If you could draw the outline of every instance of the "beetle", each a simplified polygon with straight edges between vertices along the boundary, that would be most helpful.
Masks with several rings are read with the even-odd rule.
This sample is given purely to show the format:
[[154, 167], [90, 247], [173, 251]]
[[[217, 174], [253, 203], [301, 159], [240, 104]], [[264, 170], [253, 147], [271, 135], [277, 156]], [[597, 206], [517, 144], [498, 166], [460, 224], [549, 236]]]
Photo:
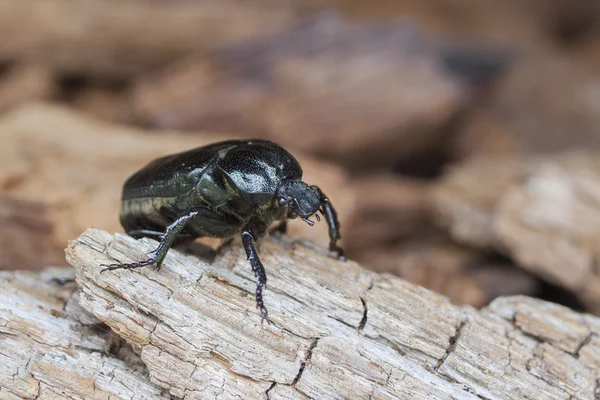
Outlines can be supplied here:
[[127, 233], [134, 238], [151, 237], [159, 239], [159, 244], [148, 259], [135, 263], [103, 265], [102, 272], [120, 269], [132, 269], [152, 265], [160, 267], [168, 251], [174, 244], [194, 240], [199, 237], [228, 238], [240, 233], [247, 258], [256, 278], [256, 304], [263, 320], [269, 321], [262, 294], [267, 282], [266, 272], [255, 247], [255, 242], [265, 235], [274, 221], [282, 221], [277, 230], [285, 233], [288, 219], [300, 218], [310, 225], [314, 224], [310, 217], [320, 220], [318, 212], [324, 216], [328, 224], [330, 241], [329, 248], [340, 260], [345, 260], [343, 249], [336, 244], [341, 238], [337, 214], [328, 197], [316, 186], [310, 186], [302, 181], [302, 169], [297, 160], [281, 146], [267, 140], [227, 140], [154, 160], [130, 177], [123, 186], [120, 216], [120, 222]]

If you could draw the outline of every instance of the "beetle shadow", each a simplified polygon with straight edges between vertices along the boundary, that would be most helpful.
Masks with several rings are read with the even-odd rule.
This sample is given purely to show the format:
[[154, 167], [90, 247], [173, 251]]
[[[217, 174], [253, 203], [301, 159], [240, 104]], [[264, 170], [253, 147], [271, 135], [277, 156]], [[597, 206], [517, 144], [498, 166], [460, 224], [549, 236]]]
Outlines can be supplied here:
[[216, 250], [207, 244], [195, 241], [183, 243], [174, 247], [186, 254], [194, 256], [201, 260], [210, 264], [214, 262], [216, 258], [218, 253], [218, 249]]
[[298, 240], [289, 236], [284, 233], [275, 230], [270, 232], [269, 231], [268, 240], [288, 250], [294, 250], [296, 244]]

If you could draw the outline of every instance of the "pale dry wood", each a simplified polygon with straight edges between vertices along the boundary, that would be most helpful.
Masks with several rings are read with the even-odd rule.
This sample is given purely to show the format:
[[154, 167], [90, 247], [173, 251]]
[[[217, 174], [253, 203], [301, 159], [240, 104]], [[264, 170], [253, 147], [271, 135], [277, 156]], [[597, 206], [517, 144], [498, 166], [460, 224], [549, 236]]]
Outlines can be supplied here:
[[157, 245], [152, 239], [135, 240], [123, 234], [112, 235], [92, 228], [72, 242], [67, 250], [67, 258], [76, 269], [81, 292], [81, 305], [130, 343], [147, 366], [151, 382], [178, 398], [363, 399], [593, 399], [598, 393], [600, 374], [600, 318], [576, 313], [564, 307], [525, 297], [499, 298], [483, 311], [452, 305], [445, 297], [394, 277], [366, 271], [353, 262], [342, 263], [330, 257], [321, 249], [303, 242], [269, 239], [261, 243], [260, 253], [269, 273], [269, 287], [264, 297], [274, 324], [262, 326], [253, 302], [254, 279], [238, 241], [220, 251], [212, 263], [176, 250], [170, 251], [162, 268], [100, 273], [102, 263], [138, 261]]
[[100, 321], [83, 310], [78, 303], [79, 295], [71, 296], [75, 287], [71, 285], [60, 286], [53, 278], [73, 274], [73, 269], [50, 270], [37, 275], [29, 272], [0, 272], [0, 399], [147, 399], [168, 398], [164, 390], [149, 382], [147, 370], [128, 345], [122, 346], [121, 339], [105, 327], [98, 327]]

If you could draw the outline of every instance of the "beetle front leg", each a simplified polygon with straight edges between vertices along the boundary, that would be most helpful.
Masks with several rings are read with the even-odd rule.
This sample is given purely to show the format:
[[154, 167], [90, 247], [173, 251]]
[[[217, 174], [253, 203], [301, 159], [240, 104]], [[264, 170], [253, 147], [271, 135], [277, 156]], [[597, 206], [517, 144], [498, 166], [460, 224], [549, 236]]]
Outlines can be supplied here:
[[341, 239], [340, 226], [335, 209], [327, 197], [318, 186], [310, 186], [318, 195], [321, 203], [321, 212], [326, 218], [329, 230], [330, 243], [329, 247], [330, 251], [336, 252], [338, 259], [345, 261], [344, 250], [337, 245], [337, 241]]
[[120, 269], [132, 269], [155, 264], [159, 269], [168, 251], [175, 242], [179, 234], [188, 223], [192, 219], [198, 214], [198, 211], [192, 211], [187, 214], [180, 217], [168, 226], [165, 231], [160, 237], [160, 242], [158, 247], [152, 252], [152, 256], [148, 259], [140, 262], [124, 264], [117, 264], [103, 265], [105, 268], [100, 271], [102, 272]]
[[266, 288], [267, 280], [266, 272], [257, 252], [255, 245], [255, 241], [260, 235], [260, 230], [258, 233], [252, 220], [244, 228], [241, 234], [243, 245], [246, 252], [248, 261], [250, 262], [251, 268], [255, 275], [257, 281], [256, 286], [256, 305], [259, 310], [263, 321], [265, 320], [269, 323], [271, 322], [268, 317], [268, 313], [263, 301], [262, 293], [264, 288]]

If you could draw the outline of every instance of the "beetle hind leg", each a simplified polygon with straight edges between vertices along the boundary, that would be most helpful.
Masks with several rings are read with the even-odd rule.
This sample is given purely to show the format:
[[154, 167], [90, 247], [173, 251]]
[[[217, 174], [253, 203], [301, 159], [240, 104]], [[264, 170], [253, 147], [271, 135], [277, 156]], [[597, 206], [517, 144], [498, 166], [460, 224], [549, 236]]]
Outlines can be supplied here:
[[[100, 265], [104, 267], [100, 272], [110, 271], [120, 269], [133, 269], [150, 265], [155, 265], [160, 269], [161, 264], [169, 250], [177, 240], [180, 233], [188, 223], [192, 219], [198, 214], [198, 211], [194, 210], [180, 217], [168, 226], [164, 233], [159, 234], [160, 242], [157, 248], [151, 253], [153, 255], [148, 259], [143, 261], [131, 263], [121, 264], [117, 263], [108, 265]], [[133, 232], [130, 233], [136, 233], [134, 230]]]
[[[140, 239], [146, 237], [150, 238], [154, 238], [160, 241], [165, 232], [150, 230], [141, 229], [139, 230], [128, 231], [127, 234], [137, 239]], [[197, 238], [194, 235], [186, 233], [179, 233], [177, 237], [172, 246], [184, 245], [194, 241]]]
[[128, 231], [127, 234], [137, 239], [145, 237], [149, 237], [160, 238], [164, 233], [165, 232], [151, 230], [143, 229], [138, 229], [140, 230], [136, 230]]

